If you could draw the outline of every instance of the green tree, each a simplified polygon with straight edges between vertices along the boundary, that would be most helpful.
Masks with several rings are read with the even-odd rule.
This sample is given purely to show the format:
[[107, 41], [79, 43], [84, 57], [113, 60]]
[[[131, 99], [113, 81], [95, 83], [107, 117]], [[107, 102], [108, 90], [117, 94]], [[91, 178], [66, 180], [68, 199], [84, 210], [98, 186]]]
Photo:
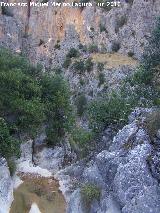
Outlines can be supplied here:
[[13, 139], [10, 135], [9, 129], [4, 119], [2, 118], [0, 118], [0, 152], [2, 156], [8, 159], [13, 156], [13, 155], [18, 157], [20, 154], [20, 142], [17, 140]]
[[36, 129], [42, 122], [44, 119], [44, 112], [43, 114], [44, 108], [43, 103], [41, 103], [41, 88], [37, 80], [33, 79], [32, 76], [28, 75], [25, 73], [19, 68], [10, 68], [10, 64], [9, 64], [7, 69], [7, 64], [5, 68], [5, 69], [0, 68], [0, 82], [1, 86], [0, 91], [0, 115], [4, 117], [9, 121], [11, 116], [13, 118], [12, 120], [17, 126], [19, 130], [20, 131], [24, 131], [28, 132], [33, 133]]
[[46, 106], [47, 125], [47, 129], [48, 143], [51, 144], [55, 144], [61, 141], [65, 135], [65, 132], [70, 130], [72, 123], [73, 119], [72, 114], [72, 108], [70, 102], [70, 95], [69, 86], [65, 80], [63, 79], [62, 75], [57, 74], [53, 76], [55, 77], [49, 76], [45, 76], [42, 80], [42, 99]]

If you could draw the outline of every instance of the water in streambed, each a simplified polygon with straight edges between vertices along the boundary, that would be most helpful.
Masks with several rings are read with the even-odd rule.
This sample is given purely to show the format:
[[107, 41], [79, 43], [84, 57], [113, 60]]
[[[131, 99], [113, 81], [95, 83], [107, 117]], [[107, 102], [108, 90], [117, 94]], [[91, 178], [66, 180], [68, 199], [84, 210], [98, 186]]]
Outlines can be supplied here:
[[10, 212], [11, 213], [26, 213], [33, 212], [33, 211], [30, 210], [36, 206], [37, 206], [37, 210], [39, 207], [39, 211], [34, 211], [34, 212], [39, 213], [39, 212], [44, 213], [65, 213], [65, 209], [66, 205], [64, 198], [62, 194], [59, 190], [59, 186], [57, 182], [51, 178], [37, 177], [29, 175], [26, 175], [20, 178], [24, 181], [15, 191], [14, 194], [14, 200], [11, 207]]

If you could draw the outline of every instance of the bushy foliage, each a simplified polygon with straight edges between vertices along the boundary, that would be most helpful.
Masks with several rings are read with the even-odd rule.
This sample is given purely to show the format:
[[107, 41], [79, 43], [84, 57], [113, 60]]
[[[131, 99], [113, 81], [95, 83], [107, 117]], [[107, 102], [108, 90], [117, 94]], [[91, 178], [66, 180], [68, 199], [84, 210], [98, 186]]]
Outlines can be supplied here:
[[15, 158], [10, 158], [8, 159], [7, 160], [8, 167], [9, 169], [11, 177], [12, 176], [15, 174], [16, 170], [16, 163], [14, 159]]
[[61, 47], [59, 43], [56, 43], [54, 47], [56, 49], [60, 50], [60, 46]]
[[88, 51], [91, 53], [97, 53], [98, 51], [98, 46], [95, 44], [90, 44], [88, 48]]
[[81, 61], [75, 61], [73, 65], [74, 70], [76, 70], [79, 74], [83, 74], [85, 71], [85, 64], [83, 60], [79, 60]]
[[149, 41], [148, 47], [146, 48], [142, 58], [141, 63], [136, 72], [129, 80], [131, 86], [137, 85], [137, 87], [146, 88], [146, 91], [148, 87], [152, 89], [152, 97], [150, 97], [156, 104], [157, 100], [156, 102], [157, 99], [160, 95], [160, 85], [159, 81], [160, 71], [160, 17], [157, 21], [157, 26], [153, 32], [151, 39]]
[[17, 140], [13, 139], [10, 135], [9, 129], [4, 119], [2, 118], [0, 118], [0, 152], [2, 156], [8, 159], [14, 155], [18, 157], [20, 153], [19, 154], [19, 150], [20, 142]]
[[155, 73], [159, 71], [159, 70], [156, 69], [159, 67], [160, 63], [160, 18], [158, 18], [157, 21], [157, 26], [153, 32], [152, 36], [149, 42], [148, 46], [145, 50], [145, 52], [143, 56], [142, 62], [141, 63], [147, 75], [149, 74], [151, 80], [146, 83], [151, 83], [152, 78], [155, 74]]
[[99, 84], [98, 85], [100, 86], [105, 83], [105, 76], [103, 72], [101, 72], [98, 74]]
[[118, 17], [116, 21], [115, 32], [118, 33], [120, 28], [122, 28], [127, 22], [127, 18], [124, 14], [123, 16]]
[[38, 73], [34, 72], [36, 68], [31, 67], [25, 59], [21, 57], [15, 56], [5, 50], [0, 50], [0, 82], [1, 86], [0, 91], [0, 116], [4, 117], [8, 120], [12, 120], [13, 124], [14, 122], [20, 131], [24, 131], [31, 132], [33, 133], [37, 127], [37, 126], [41, 124], [44, 118], [43, 110], [44, 106], [40, 99], [41, 97], [41, 88], [38, 81]]
[[75, 70], [80, 74], [82, 74], [86, 72], [86, 71], [89, 72], [93, 69], [93, 63], [91, 59], [92, 58], [89, 58], [85, 60], [75, 61], [73, 65], [74, 70]]
[[82, 116], [86, 109], [87, 101], [87, 100], [84, 94], [82, 94], [78, 96], [76, 100], [77, 112], [78, 115], [81, 116]]
[[100, 63], [100, 61], [97, 65], [97, 69], [100, 73], [101, 72], [104, 70], [104, 63]]
[[134, 52], [130, 51], [129, 50], [128, 55], [129, 57], [133, 57], [134, 56]]
[[112, 46], [111, 47], [113, 52], [118, 52], [120, 48], [120, 46], [119, 42], [113, 41]]
[[86, 52], [87, 50], [87, 46], [80, 43], [79, 46], [78, 46], [81, 51]]
[[76, 49], [75, 48], [71, 48], [66, 56], [66, 57], [70, 58], [74, 58], [79, 56], [79, 51]]
[[89, 119], [91, 128], [96, 132], [100, 132], [101, 131], [108, 126], [108, 125], [117, 123], [122, 124], [124, 124], [128, 116], [129, 112], [131, 112], [131, 104], [129, 104], [129, 99], [128, 101], [118, 93], [112, 92], [112, 93], [104, 97], [99, 98], [98, 100], [94, 101], [89, 105], [88, 112]]
[[56, 144], [56, 143], [61, 141], [64, 136], [66, 131], [70, 131], [69, 130], [72, 124], [72, 108], [70, 102], [70, 93], [69, 86], [66, 81], [65, 81], [61, 75], [58, 74], [53, 77], [51, 76], [45, 76], [42, 80], [42, 99], [45, 104], [45, 112], [47, 119], [47, 133], [48, 139], [47, 139], [49, 144]]
[[82, 128], [75, 128], [72, 132], [72, 137], [75, 142], [81, 147], [85, 146], [86, 145], [91, 141], [92, 137], [92, 133]]
[[150, 138], [152, 139], [156, 136], [157, 132], [160, 128], [160, 109], [156, 109], [154, 110], [147, 115], [145, 123], [146, 123], [146, 127], [148, 131]]
[[[65, 131], [69, 131], [70, 124], [71, 120], [70, 117], [72, 113], [72, 109], [70, 103], [70, 96], [68, 84], [67, 84], [62, 75], [55, 73], [53, 76], [43, 72], [40, 66], [33, 66], [24, 58], [22, 56], [14, 55], [8, 51], [0, 48], [0, 85], [1, 83], [0, 92], [0, 116], [5, 119], [7, 123], [11, 128], [10, 133], [5, 134], [13, 134], [18, 135], [22, 133], [27, 133], [27, 135], [31, 137], [35, 137], [40, 127], [44, 124], [46, 124], [48, 140], [51, 144], [61, 141], [65, 134]], [[18, 149], [16, 140], [7, 139], [8, 145], [5, 141], [0, 151], [4, 155], [9, 155], [9, 150], [15, 152], [15, 155]], [[5, 129], [1, 127], [0, 131]], [[8, 151], [7, 146], [9, 149]]]
[[63, 67], [67, 69], [70, 65], [71, 63], [72, 62], [70, 57], [66, 57], [66, 58], [63, 64]]
[[94, 136], [94, 134], [90, 131], [88, 131], [82, 128], [78, 127], [74, 128], [71, 132], [70, 138], [70, 142], [71, 146], [76, 153], [79, 158], [86, 157], [90, 148], [91, 148], [91, 142]]
[[82, 186], [81, 191], [81, 195], [84, 202], [87, 206], [90, 206], [91, 202], [95, 199], [95, 200], [99, 201], [101, 195], [101, 191], [96, 185], [90, 184], [84, 184], [86, 185]]
[[91, 58], [88, 58], [85, 62], [85, 67], [86, 71], [90, 72], [93, 68], [93, 63]]

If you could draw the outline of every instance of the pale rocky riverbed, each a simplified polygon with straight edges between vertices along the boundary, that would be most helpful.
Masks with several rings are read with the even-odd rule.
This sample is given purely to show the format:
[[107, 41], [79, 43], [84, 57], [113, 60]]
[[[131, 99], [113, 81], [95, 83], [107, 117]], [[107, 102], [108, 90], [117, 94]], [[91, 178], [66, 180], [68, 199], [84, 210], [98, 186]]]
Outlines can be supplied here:
[[59, 187], [58, 182], [51, 177], [48, 177], [48, 178], [35, 175], [31, 174], [19, 174], [19, 175], [23, 181], [23, 183], [19, 185], [19, 186], [14, 192], [14, 200], [11, 206], [10, 213], [61, 213], [65, 213], [66, 204], [63, 196], [59, 189]]

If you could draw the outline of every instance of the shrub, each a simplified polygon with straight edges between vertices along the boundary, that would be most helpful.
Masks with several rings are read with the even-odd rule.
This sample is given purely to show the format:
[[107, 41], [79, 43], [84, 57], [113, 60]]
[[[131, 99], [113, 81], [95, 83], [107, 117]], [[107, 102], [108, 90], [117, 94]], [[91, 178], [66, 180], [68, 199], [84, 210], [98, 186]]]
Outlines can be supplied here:
[[79, 46], [78, 44], [79, 49], [83, 49], [84, 45], [80, 43]]
[[86, 145], [88, 145], [88, 144], [92, 139], [92, 133], [82, 128], [75, 128], [72, 132], [72, 137], [73, 139], [76, 143], [77, 144], [82, 148]]
[[53, 145], [57, 144], [57, 143], [61, 142], [64, 137], [66, 132], [71, 130], [72, 122], [72, 108], [70, 102], [70, 92], [68, 83], [64, 80], [62, 75], [56, 74], [52, 77], [53, 76], [45, 76], [42, 80], [42, 99], [46, 106], [45, 111], [47, 119], [47, 130], [46, 128], [47, 138], [48, 144]]
[[84, 52], [88, 51], [87, 50], [87, 46], [85, 45], [79, 44], [79, 49], [83, 51]]
[[54, 69], [53, 67], [53, 72], [56, 74], [62, 74], [63, 71], [62, 70], [60, 67], [55, 67]]
[[120, 28], [122, 28], [127, 22], [127, 17], [124, 15], [122, 16], [118, 19], [116, 23], [115, 32], [118, 33]]
[[62, 66], [67, 69], [70, 65], [71, 63], [71, 58], [67, 57], [66, 58]]
[[79, 74], [83, 74], [85, 71], [85, 66], [84, 61], [81, 60], [79, 61], [74, 62], [73, 66], [74, 70], [78, 71]]
[[105, 83], [105, 77], [104, 73], [101, 72], [101, 74], [100, 72], [98, 76], [99, 80], [99, 86], [100, 86]]
[[148, 46], [145, 50], [144, 55], [143, 53], [142, 64], [143, 66], [146, 71], [154, 73], [157, 71], [156, 68], [160, 63], [159, 60], [160, 62], [160, 18], [158, 18], [157, 21], [157, 25], [154, 31], [153, 31], [151, 39], [150, 38]]
[[101, 190], [96, 186], [92, 184], [84, 184], [86, 185], [82, 186], [81, 191], [81, 195], [84, 202], [87, 206], [91, 206], [90, 205], [94, 199], [98, 201], [100, 200]]
[[99, 62], [97, 65], [97, 68], [99, 72], [102, 72], [104, 68], [104, 64]]
[[128, 55], [129, 57], [133, 57], [134, 56], [134, 52], [130, 51], [129, 50]]
[[82, 85], [82, 87], [85, 83], [84, 79], [80, 78], [80, 82], [79, 80], [80, 85]]
[[77, 111], [78, 115], [81, 116], [82, 116], [85, 110], [86, 110], [87, 100], [84, 94], [82, 94], [78, 96], [76, 101]]
[[94, 32], [94, 28], [92, 27], [90, 27], [90, 29], [93, 33]]
[[48, 141], [52, 143], [61, 141], [65, 134], [69, 129], [72, 124], [72, 108], [70, 104], [70, 96], [69, 87], [67, 83], [60, 74], [50, 75], [43, 72], [40, 66], [35, 67], [30, 65], [28, 61], [22, 57], [17, 55], [14, 55], [8, 51], [0, 49], [0, 85], [1, 83], [0, 92], [0, 116], [4, 118], [8, 125], [12, 127], [11, 131], [8, 133], [6, 129], [7, 128], [4, 123], [1, 123], [2, 126], [0, 131], [1, 131], [2, 146], [0, 148], [0, 153], [4, 155], [10, 157], [11, 153], [17, 154], [18, 150], [19, 142], [11, 138], [10, 133], [17, 135], [27, 133], [27, 136], [34, 138], [39, 129], [42, 125], [47, 123], [46, 127], [47, 129]]
[[98, 52], [98, 46], [96, 44], [92, 44], [88, 47], [88, 51], [91, 53], [95, 53]]
[[24, 131], [32, 134], [36, 133], [37, 127], [41, 125], [44, 119], [44, 112], [43, 114], [44, 107], [43, 103], [40, 101], [41, 97], [41, 88], [38, 81], [39, 72], [39, 68], [35, 68], [30, 65], [24, 58], [16, 55], [12, 55], [12, 54], [5, 50], [0, 50], [0, 82], [1, 86], [0, 91], [0, 116], [5, 117], [8, 122], [12, 116], [12, 123], [15, 123], [19, 131]]
[[60, 51], [60, 44], [58, 43], [56, 43], [54, 47], [55, 49], [59, 49]]
[[120, 48], [120, 44], [118, 42], [114, 41], [112, 44], [112, 51], [114, 52], [118, 52], [118, 51]]
[[146, 127], [148, 131], [149, 135], [151, 138], [152, 139], [156, 136], [157, 132], [160, 128], [160, 109], [157, 109], [147, 115], [146, 120]]
[[78, 157], [78, 158], [82, 158], [87, 156], [89, 149], [91, 149], [91, 142], [94, 136], [93, 133], [86, 130], [82, 128], [78, 127], [77, 127], [73, 129], [71, 133], [70, 139], [70, 143], [73, 149], [76, 153]]
[[14, 155], [18, 157], [19, 157], [20, 153], [20, 142], [17, 140], [13, 139], [10, 135], [9, 129], [4, 119], [2, 118], [0, 118], [0, 152], [2, 156], [8, 159]]
[[13, 176], [15, 174], [16, 170], [16, 164], [14, 160], [15, 159], [9, 158], [11, 159], [7, 159], [8, 169], [9, 167], [10, 175]]
[[88, 58], [85, 62], [85, 70], [89, 72], [93, 69], [93, 63], [91, 58]]
[[125, 98], [119, 94], [114, 92], [113, 92], [107, 96], [98, 99], [98, 100], [91, 102], [91, 103], [88, 108], [88, 114], [90, 125], [94, 132], [98, 132], [97, 133], [105, 129], [108, 125], [117, 123], [121, 125], [122, 124], [123, 124], [127, 121], [128, 117], [128, 115], [131, 111], [132, 103], [131, 105], [130, 100], [125, 100]]
[[75, 48], [71, 48], [68, 53], [66, 57], [69, 58], [74, 58], [79, 56], [79, 51], [76, 49]]
[[153, 73], [145, 70], [146, 69], [142, 66], [139, 66], [137, 69], [137, 70], [133, 76], [131, 80], [131, 82], [133, 85], [136, 84], [140, 85], [141, 84], [147, 85], [151, 84], [152, 79], [153, 77]]

